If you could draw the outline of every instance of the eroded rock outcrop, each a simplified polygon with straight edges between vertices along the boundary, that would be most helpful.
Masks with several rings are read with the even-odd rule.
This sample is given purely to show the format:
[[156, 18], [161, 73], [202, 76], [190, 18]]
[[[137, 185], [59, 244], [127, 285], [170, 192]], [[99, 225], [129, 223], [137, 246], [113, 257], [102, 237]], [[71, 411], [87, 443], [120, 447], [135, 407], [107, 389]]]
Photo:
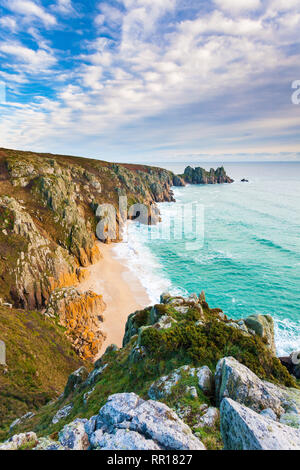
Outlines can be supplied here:
[[249, 408], [229, 398], [224, 398], [221, 404], [221, 432], [226, 450], [300, 450], [300, 431], [293, 428], [277, 422], [269, 418], [257, 413]]
[[219, 361], [217, 365], [215, 377], [216, 389], [216, 401], [220, 404], [224, 398], [229, 398], [249, 408], [258, 413], [268, 410], [268, 416], [274, 413], [277, 419], [286, 424], [296, 427], [300, 427], [300, 390], [277, 385], [260, 379], [248, 368], [241, 364], [235, 359], [231, 357], [226, 357]]
[[182, 176], [183, 180], [187, 183], [192, 184], [214, 184], [233, 183], [233, 181], [226, 173], [226, 172], [223, 166], [215, 170], [210, 168], [210, 171], [206, 171], [206, 170], [200, 167], [195, 168], [188, 166], [185, 170]]
[[[108, 401], [100, 411], [97, 419], [96, 428], [97, 433], [92, 440], [94, 449], [104, 444], [105, 449], [112, 448], [116, 450], [139, 450], [141, 444], [144, 449], [148, 439], [148, 448], [155, 450], [159, 449], [166, 450], [203, 450], [205, 449], [200, 440], [195, 437], [189, 427], [182, 422], [178, 417], [175, 412], [162, 403], [151, 401], [145, 401], [141, 399], [134, 393], [123, 393], [114, 395], [109, 397]], [[123, 433], [127, 430], [131, 434], [126, 446]], [[135, 442], [135, 447], [130, 447]]]
[[66, 328], [66, 334], [72, 343], [79, 356], [86, 359], [94, 358], [97, 354], [106, 336], [101, 329], [101, 324], [103, 321], [103, 313], [106, 307], [102, 297], [91, 291], [82, 294], [75, 288], [70, 288], [55, 289], [51, 294], [45, 315], [49, 317], [59, 316], [60, 324]]

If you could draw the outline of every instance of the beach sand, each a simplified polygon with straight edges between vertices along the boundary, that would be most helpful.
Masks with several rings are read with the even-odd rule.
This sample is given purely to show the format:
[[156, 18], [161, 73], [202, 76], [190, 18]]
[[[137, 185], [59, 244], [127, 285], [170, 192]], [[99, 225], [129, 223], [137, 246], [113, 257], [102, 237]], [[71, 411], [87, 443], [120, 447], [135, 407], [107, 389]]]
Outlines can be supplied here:
[[121, 348], [128, 315], [151, 304], [150, 300], [145, 289], [142, 285], [138, 278], [133, 275], [123, 263], [121, 259], [115, 257], [113, 250], [114, 245], [105, 245], [99, 242], [99, 249], [104, 257], [97, 263], [87, 268], [90, 273], [90, 277], [79, 285], [78, 289], [83, 293], [89, 289], [100, 295], [102, 295], [107, 307], [104, 313], [104, 320], [101, 330], [108, 335], [102, 346], [99, 356], [101, 356], [109, 345], [114, 344]]

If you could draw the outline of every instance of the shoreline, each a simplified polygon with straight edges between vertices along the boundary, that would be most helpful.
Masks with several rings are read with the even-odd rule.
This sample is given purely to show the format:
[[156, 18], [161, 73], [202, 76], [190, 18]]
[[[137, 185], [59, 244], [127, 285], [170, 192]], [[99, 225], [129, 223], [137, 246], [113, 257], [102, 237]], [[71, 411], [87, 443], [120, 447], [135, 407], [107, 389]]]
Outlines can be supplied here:
[[107, 336], [95, 360], [103, 354], [109, 345], [114, 344], [121, 348], [125, 329], [126, 322], [129, 315], [150, 305], [151, 301], [145, 288], [137, 277], [130, 271], [121, 258], [115, 256], [113, 250], [115, 244], [106, 245], [98, 241], [97, 243], [103, 257], [97, 263], [86, 268], [90, 275], [88, 279], [79, 284], [77, 288], [80, 292], [91, 290], [97, 294], [102, 295], [107, 307], [104, 313], [104, 321], [101, 325], [101, 329]]

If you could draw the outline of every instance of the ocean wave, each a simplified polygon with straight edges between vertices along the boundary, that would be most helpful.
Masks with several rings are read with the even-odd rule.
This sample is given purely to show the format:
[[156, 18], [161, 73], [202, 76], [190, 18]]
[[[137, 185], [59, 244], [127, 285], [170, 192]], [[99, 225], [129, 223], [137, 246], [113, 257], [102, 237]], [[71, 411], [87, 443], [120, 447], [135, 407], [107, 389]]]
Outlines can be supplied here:
[[150, 299], [153, 304], [159, 303], [160, 296], [163, 292], [171, 290], [171, 282], [163, 273], [163, 268], [149, 248], [146, 246], [144, 233], [145, 227], [140, 226], [134, 222], [128, 222], [128, 234], [127, 241], [116, 244], [114, 248], [115, 255], [120, 259], [124, 260], [126, 266], [141, 283], [145, 289]]
[[278, 356], [284, 356], [288, 355], [294, 351], [300, 351], [300, 322], [291, 321], [290, 319], [280, 319], [277, 317], [274, 318], [275, 324], [275, 340]]
[[262, 238], [255, 236], [254, 236], [251, 238], [260, 244], [268, 247], [273, 248], [281, 252], [288, 254], [297, 255], [295, 252], [276, 243], [269, 239]]

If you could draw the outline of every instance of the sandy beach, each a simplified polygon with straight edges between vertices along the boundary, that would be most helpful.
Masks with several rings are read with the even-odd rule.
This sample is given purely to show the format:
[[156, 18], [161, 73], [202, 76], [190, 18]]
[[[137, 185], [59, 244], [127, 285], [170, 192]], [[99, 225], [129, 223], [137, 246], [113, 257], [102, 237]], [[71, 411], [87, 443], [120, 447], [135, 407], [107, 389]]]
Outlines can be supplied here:
[[104, 321], [102, 325], [102, 329], [107, 335], [107, 339], [103, 344], [99, 356], [104, 353], [106, 348], [111, 344], [115, 344], [119, 347], [122, 346], [122, 341], [124, 334], [126, 321], [129, 314], [146, 307], [151, 303], [146, 291], [140, 282], [138, 278], [131, 273], [125, 265], [125, 259], [123, 264], [121, 259], [115, 257], [113, 250], [114, 245], [105, 245], [99, 242], [99, 249], [104, 257], [97, 263], [87, 268], [90, 273], [90, 278], [79, 285], [79, 290], [83, 292], [90, 289], [96, 293], [102, 295], [107, 307], [104, 313]]

